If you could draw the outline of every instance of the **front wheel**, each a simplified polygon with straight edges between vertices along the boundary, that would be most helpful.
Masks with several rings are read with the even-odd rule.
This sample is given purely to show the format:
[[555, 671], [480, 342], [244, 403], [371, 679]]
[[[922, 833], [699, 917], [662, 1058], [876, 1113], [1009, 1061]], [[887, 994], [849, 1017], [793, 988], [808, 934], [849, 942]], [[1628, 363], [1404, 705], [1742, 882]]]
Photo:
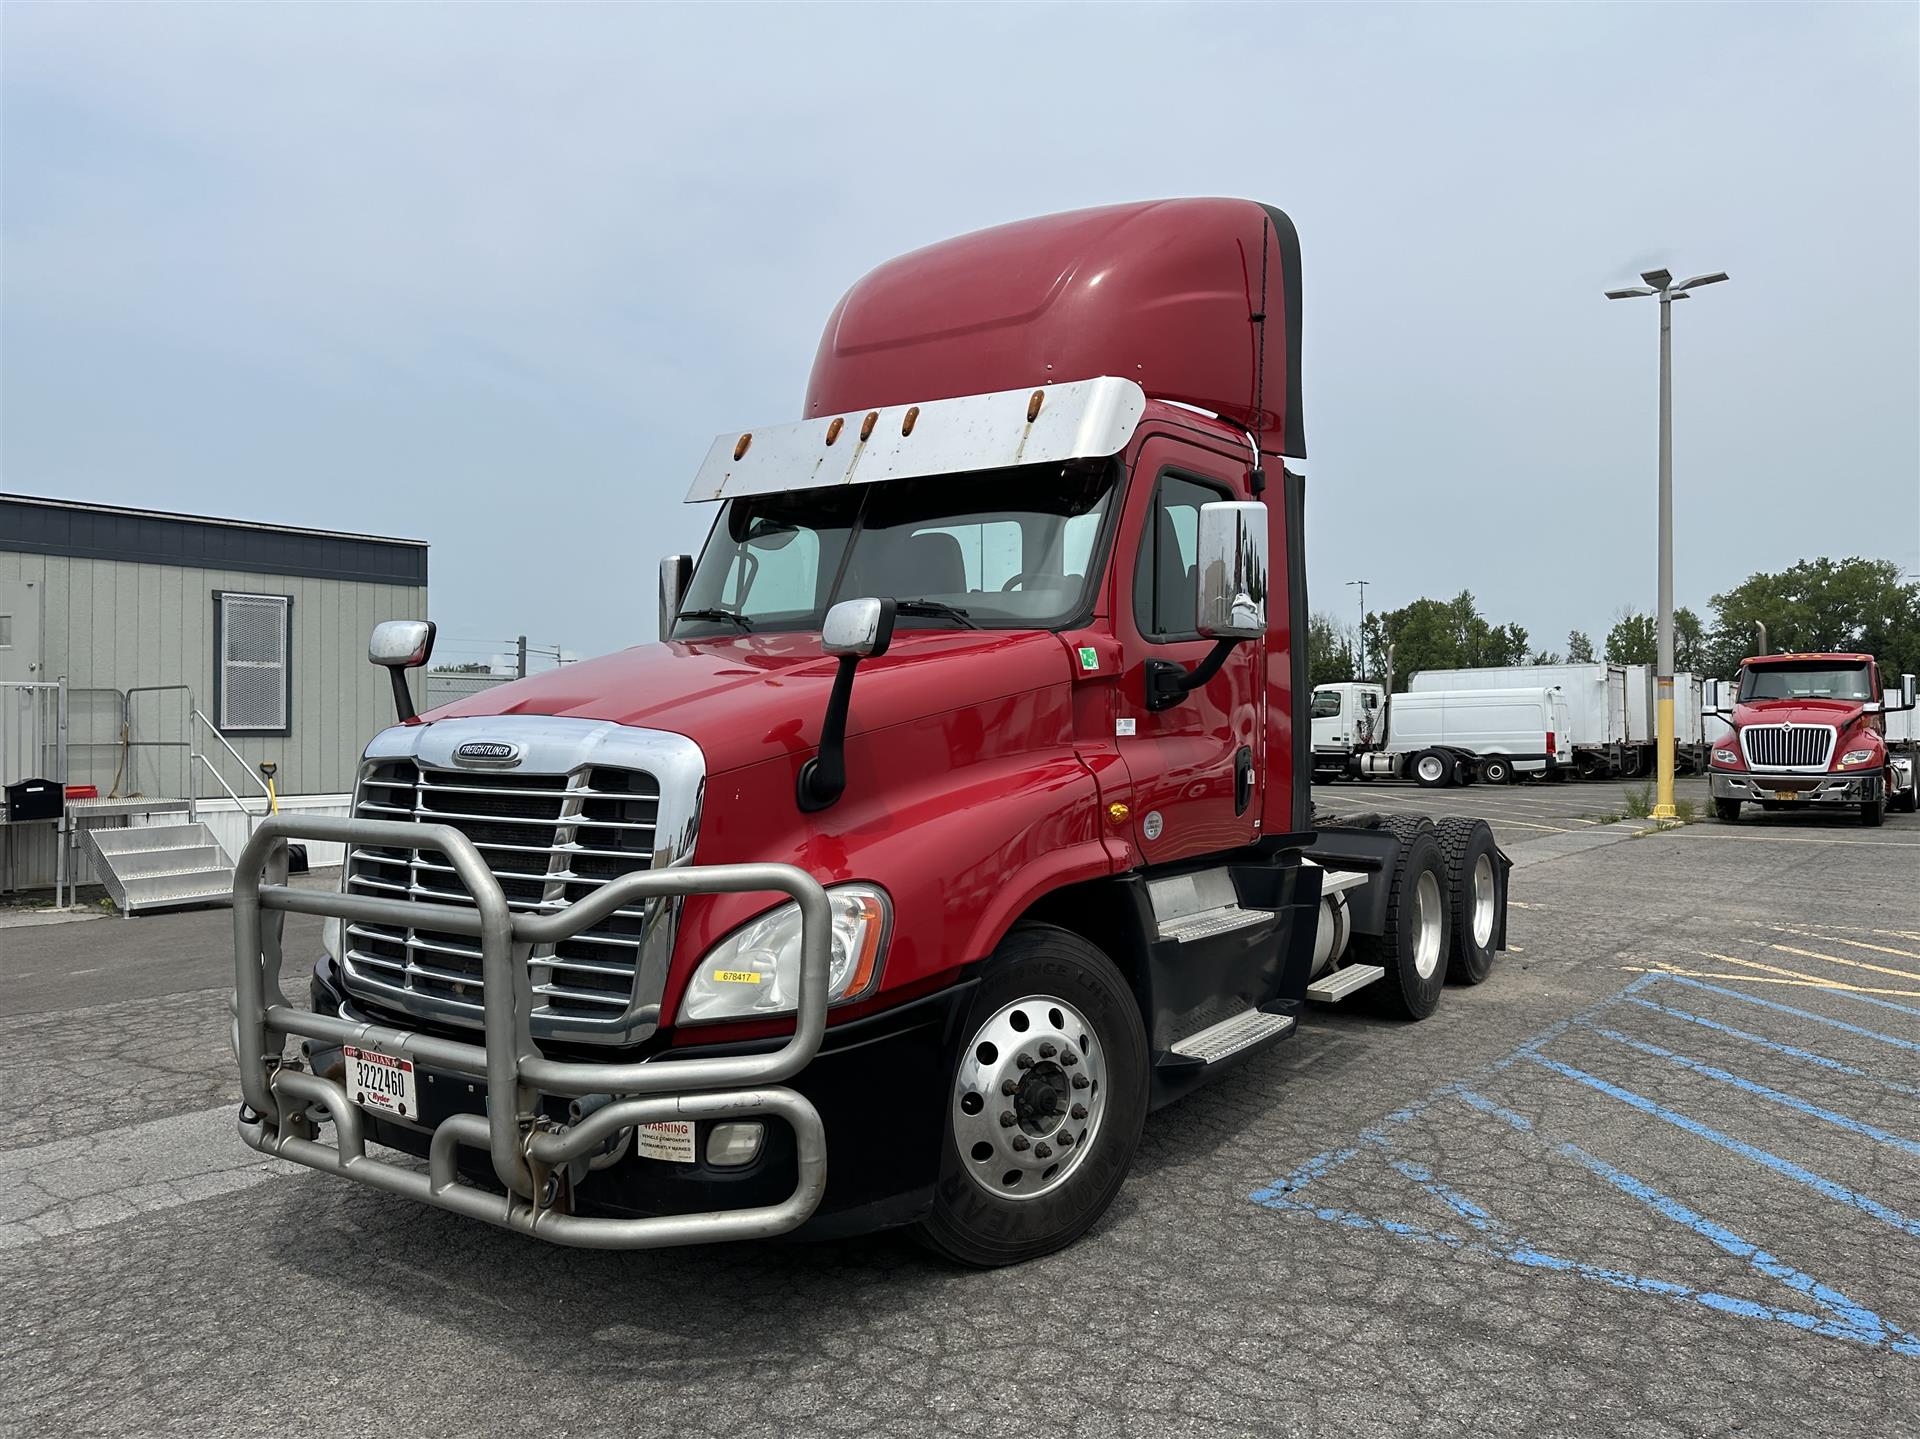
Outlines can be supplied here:
[[1887, 808], [1887, 800], [1884, 789], [1877, 800], [1861, 804], [1860, 812], [1861, 824], [1870, 827], [1878, 827], [1884, 824]]
[[999, 946], [974, 997], [950, 1083], [942, 1166], [932, 1211], [919, 1227], [922, 1239], [937, 1251], [962, 1264], [986, 1268], [1022, 1262], [1067, 1246], [1084, 1233], [1109, 1207], [1129, 1169], [1144, 1122], [1148, 1092], [1147, 1040], [1138, 1005], [1118, 970], [1098, 948], [1079, 936], [1051, 925], [1016, 928]]
[[1720, 822], [1731, 823], [1738, 821], [1741, 809], [1741, 800], [1717, 798], [1713, 802], [1714, 814]]

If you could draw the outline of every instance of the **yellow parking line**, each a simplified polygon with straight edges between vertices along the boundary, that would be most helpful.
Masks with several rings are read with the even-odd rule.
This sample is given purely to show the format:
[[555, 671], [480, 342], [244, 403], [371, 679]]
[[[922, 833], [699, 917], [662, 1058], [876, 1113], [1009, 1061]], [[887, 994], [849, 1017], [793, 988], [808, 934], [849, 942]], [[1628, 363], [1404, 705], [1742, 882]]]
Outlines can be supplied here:
[[1910, 980], [1920, 981], [1920, 973], [1796, 948], [1775, 942], [1767, 947], [1799, 957], [1810, 958], [1858, 969], [1891, 975]]
[[1837, 936], [1830, 936], [1785, 926], [1768, 925], [1775, 932], [1792, 934], [1825, 942], [1831, 942], [1910, 959], [1920, 960], [1920, 952], [1898, 949], [1862, 941], [1852, 940]]
[[1692, 970], [1664, 964], [1650, 966], [1620, 966], [1625, 972], [1642, 973], [1665, 973], [1685, 977], [1723, 980], [1757, 984], [1771, 984], [1890, 996], [1920, 998], [1920, 991], [1864, 987], [1811, 978], [1779, 978], [1748, 974]]

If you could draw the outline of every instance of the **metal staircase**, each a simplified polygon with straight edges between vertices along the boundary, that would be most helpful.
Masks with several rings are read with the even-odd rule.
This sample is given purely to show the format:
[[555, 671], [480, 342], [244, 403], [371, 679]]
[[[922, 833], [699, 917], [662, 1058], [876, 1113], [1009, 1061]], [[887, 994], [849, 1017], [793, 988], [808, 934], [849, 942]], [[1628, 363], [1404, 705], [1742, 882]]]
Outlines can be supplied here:
[[95, 874], [119, 909], [128, 914], [182, 905], [230, 902], [235, 867], [204, 822], [195, 820], [183, 823], [86, 830], [86, 841], [93, 858]]

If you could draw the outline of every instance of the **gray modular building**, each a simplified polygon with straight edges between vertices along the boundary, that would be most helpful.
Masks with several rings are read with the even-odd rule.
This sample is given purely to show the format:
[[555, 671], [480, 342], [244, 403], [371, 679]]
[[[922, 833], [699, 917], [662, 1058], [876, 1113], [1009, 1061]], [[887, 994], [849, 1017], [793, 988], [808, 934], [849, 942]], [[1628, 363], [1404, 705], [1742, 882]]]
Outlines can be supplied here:
[[[95, 789], [97, 797], [69, 803], [77, 826], [202, 823], [229, 856], [266, 803], [260, 765], [271, 764], [283, 808], [345, 814], [359, 755], [369, 735], [393, 721], [389, 680], [366, 661], [366, 636], [379, 619], [427, 617], [428, 546], [423, 542], [14, 495], [0, 497], [0, 781], [37, 777]], [[55, 849], [50, 824], [0, 825], [0, 889], [51, 885]], [[75, 841], [68, 853], [84, 870], [96, 849]]]

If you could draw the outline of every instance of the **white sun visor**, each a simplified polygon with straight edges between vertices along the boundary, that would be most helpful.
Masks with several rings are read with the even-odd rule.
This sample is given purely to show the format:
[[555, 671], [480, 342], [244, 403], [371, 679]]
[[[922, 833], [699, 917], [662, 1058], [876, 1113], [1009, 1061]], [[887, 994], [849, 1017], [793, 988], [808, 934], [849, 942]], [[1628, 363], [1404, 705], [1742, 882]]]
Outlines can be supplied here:
[[1139, 385], [1125, 378], [1101, 377], [1052, 385], [885, 407], [717, 436], [685, 499], [689, 503], [764, 494], [1111, 456], [1126, 448], [1144, 413], [1146, 399]]

